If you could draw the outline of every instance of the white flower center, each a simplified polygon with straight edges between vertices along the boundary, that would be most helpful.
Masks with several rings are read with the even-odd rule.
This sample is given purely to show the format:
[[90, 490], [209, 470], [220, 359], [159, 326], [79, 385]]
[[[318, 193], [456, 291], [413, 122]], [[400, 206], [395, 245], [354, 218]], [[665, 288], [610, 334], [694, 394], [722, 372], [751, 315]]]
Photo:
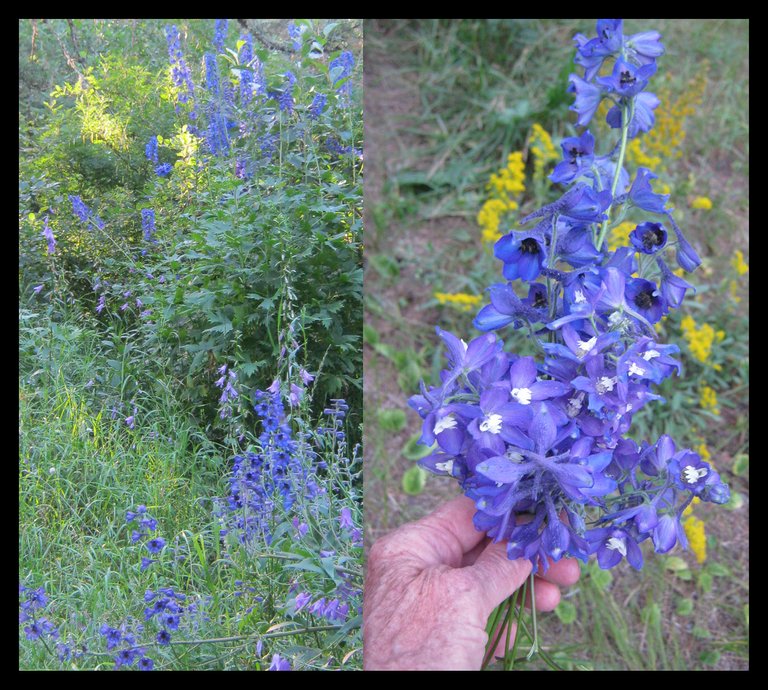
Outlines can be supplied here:
[[452, 473], [454, 461], [452, 459], [447, 461], [435, 463], [435, 468], [441, 471], [444, 471], [448, 473]]
[[595, 385], [597, 393], [602, 395], [604, 393], [612, 391], [614, 387], [617, 382], [617, 378], [615, 377], [612, 378], [603, 376], [597, 380]]
[[433, 433], [436, 435], [440, 433], [445, 430], [450, 429], [456, 428], [457, 424], [456, 418], [451, 414], [439, 419], [436, 423], [434, 427]]
[[627, 319], [621, 312], [617, 311], [611, 314], [608, 319], [609, 324], [612, 328], [616, 328], [622, 331], [627, 329], [629, 324]]
[[524, 405], [530, 404], [532, 397], [532, 391], [528, 388], [513, 388], [511, 391], [511, 397], [517, 402]]
[[583, 358], [594, 346], [596, 343], [597, 337], [593, 337], [586, 341], [580, 341], [577, 347], [578, 353], [579, 358]]
[[461, 344], [462, 343], [464, 350], [465, 354], [467, 352], [468, 346], [466, 342], [462, 339], [460, 339]]
[[574, 300], [576, 304], [584, 303], [587, 301], [585, 296], [583, 292], [581, 290], [577, 290], [574, 294]]
[[686, 482], [690, 484], [694, 484], [700, 479], [707, 475], [707, 468], [701, 468], [697, 469], [689, 465], [685, 467], [682, 473], [683, 478]]
[[660, 353], [658, 351], [651, 349], [642, 354], [642, 357], [647, 361], [649, 361], [654, 358], [660, 356]]
[[523, 459], [523, 455], [519, 452], [510, 447], [508, 447], [506, 452], [505, 457], [511, 461], [517, 463], [521, 463]]
[[490, 414], [480, 423], [479, 428], [481, 432], [489, 432], [493, 434], [498, 434], [501, 432], [502, 418], [500, 414]]
[[627, 552], [625, 543], [623, 538], [612, 537], [606, 541], [606, 547], [611, 550], [615, 550], [619, 551], [622, 557], [626, 557]]
[[566, 412], [568, 416], [572, 418], [578, 415], [583, 405], [584, 394], [580, 393], [570, 399], [569, 399]]
[[638, 366], [632, 361], [629, 368], [628, 373], [640, 376], [644, 375], [645, 370]]

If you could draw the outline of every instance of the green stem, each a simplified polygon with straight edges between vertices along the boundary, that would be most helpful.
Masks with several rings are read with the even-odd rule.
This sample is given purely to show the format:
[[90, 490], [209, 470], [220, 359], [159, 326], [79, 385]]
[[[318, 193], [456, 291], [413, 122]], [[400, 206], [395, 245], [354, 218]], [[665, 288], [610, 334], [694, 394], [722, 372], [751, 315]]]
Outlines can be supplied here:
[[529, 660], [539, 651], [536, 607], [536, 603], [534, 581], [534, 576], [532, 572], [529, 577], [531, 597], [531, 616], [533, 632], [532, 645], [527, 655]]
[[512, 670], [517, 659], [515, 657], [519, 643], [521, 630], [524, 628], [523, 619], [525, 607], [525, 599], [527, 590], [528, 580], [526, 580], [520, 592], [518, 609], [516, 618], [517, 628], [511, 652], [507, 644], [507, 653], [505, 656], [505, 664], [508, 657], [509, 659], [509, 664], [508, 669]]
[[[501, 624], [498, 628], [495, 638], [491, 640], [491, 642], [487, 647], [485, 657], [481, 666], [481, 670], [484, 670], [488, 665], [493, 657], [493, 653], [495, 650], [501, 637], [502, 632], [509, 619], [510, 612], [508, 607]], [[501, 604], [498, 608], [503, 609], [509, 600], [507, 600]], [[514, 593], [510, 598], [511, 600], [514, 596]]]
[[634, 106], [635, 102], [633, 98], [628, 105], [622, 106], [622, 123], [621, 142], [618, 157], [611, 187], [611, 202], [606, 212], [606, 219], [603, 223], [597, 243], [596, 247], [599, 251], [602, 246], [610, 224], [610, 215], [613, 205], [613, 200], [626, 153], [629, 126], [634, 114]]

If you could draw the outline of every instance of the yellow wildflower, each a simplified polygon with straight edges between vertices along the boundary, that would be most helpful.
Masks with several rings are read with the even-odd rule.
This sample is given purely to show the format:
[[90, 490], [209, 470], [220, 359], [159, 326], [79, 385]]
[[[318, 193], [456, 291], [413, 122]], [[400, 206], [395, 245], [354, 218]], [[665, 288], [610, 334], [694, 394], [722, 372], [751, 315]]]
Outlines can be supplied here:
[[711, 210], [713, 206], [712, 202], [709, 198], [704, 196], [700, 196], [692, 200], [689, 206], [694, 209]]
[[711, 353], [712, 345], [715, 338], [715, 332], [711, 325], [705, 323], [697, 328], [695, 321], [690, 315], [686, 315], [681, 322], [681, 327], [684, 336], [688, 344], [690, 351], [694, 358], [702, 362], [706, 362]]
[[745, 275], [749, 270], [749, 266], [745, 261], [744, 256], [741, 250], [736, 250], [732, 259], [731, 264], [738, 275]]
[[540, 124], [534, 123], [532, 128], [529, 140], [529, 147], [534, 159], [534, 180], [544, 180], [547, 165], [552, 162], [560, 159], [560, 155], [553, 143], [550, 135]]
[[607, 236], [608, 246], [609, 252], [612, 252], [622, 246], [626, 246], [630, 244], [629, 237], [629, 233], [636, 227], [636, 223], [630, 222], [624, 222], [611, 229]]
[[729, 294], [734, 303], [738, 303], [742, 300], [738, 293], [739, 291], [739, 283], [735, 280], [731, 280], [729, 283]]
[[706, 560], [706, 535], [704, 522], [691, 514], [685, 521], [683, 526], [690, 545], [691, 550], [694, 554], [698, 563], [701, 564]]
[[482, 240], [485, 242], [494, 242], [500, 238], [503, 234], [498, 230], [503, 216], [507, 211], [516, 210], [519, 205], [514, 201], [510, 200], [506, 201], [496, 198], [491, 198], [484, 203], [477, 217], [477, 221], [482, 230]]
[[499, 227], [504, 216], [507, 212], [519, 209], [517, 201], [510, 196], [516, 196], [525, 191], [525, 167], [522, 151], [517, 151], [509, 154], [506, 166], [490, 176], [489, 182], [486, 186], [490, 194], [478, 213], [477, 221], [481, 228], [483, 242], [495, 242], [502, 236]]
[[643, 167], [654, 170], [660, 166], [662, 161], [660, 157], [646, 154], [643, 150], [639, 139], [636, 138], [631, 140], [627, 148], [626, 156], [628, 161], [638, 167]]
[[[693, 114], [696, 108], [702, 101], [707, 81], [707, 65], [704, 64], [697, 77], [689, 82], [687, 89], [674, 100], [669, 88], [661, 88], [657, 93], [661, 103], [655, 111], [655, 126], [640, 140], [634, 139], [627, 148], [627, 160], [630, 165], [647, 167], [653, 170], [663, 169], [663, 160], [678, 158], [683, 154], [681, 148], [686, 135], [684, 127], [686, 117]], [[669, 189], [664, 190], [654, 187], [654, 191], [665, 194], [669, 193]]]
[[690, 504], [686, 507], [682, 514], [682, 515], [686, 517], [693, 514], [693, 508], [696, 504], [700, 503], [700, 499], [698, 497], [694, 497]]
[[694, 449], [705, 462], [709, 462], [711, 465], [711, 454], [706, 444], [702, 442], [701, 444]]
[[700, 405], [703, 410], [710, 410], [714, 415], [719, 415], [720, 411], [718, 407], [717, 394], [710, 386], [703, 386], [700, 390]]
[[435, 292], [434, 296], [440, 304], [453, 306], [461, 311], [468, 312], [477, 307], [482, 302], [482, 297], [478, 295], [472, 295], [464, 293], [447, 293]]
[[525, 175], [524, 169], [525, 165], [523, 161], [522, 152], [517, 151], [509, 154], [506, 167], [491, 175], [487, 188], [492, 191], [492, 194], [497, 198], [505, 200], [511, 194], [519, 194], [526, 190], [524, 185]]

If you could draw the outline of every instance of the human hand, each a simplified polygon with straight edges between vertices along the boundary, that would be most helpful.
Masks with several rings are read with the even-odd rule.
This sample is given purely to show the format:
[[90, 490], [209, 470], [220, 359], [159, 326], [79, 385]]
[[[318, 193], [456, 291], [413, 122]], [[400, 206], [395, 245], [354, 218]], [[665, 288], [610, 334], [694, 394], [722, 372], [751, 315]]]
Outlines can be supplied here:
[[[447, 503], [422, 520], [404, 525], [375, 542], [370, 552], [364, 592], [364, 669], [369, 670], [480, 670], [489, 639], [485, 629], [491, 612], [522, 585], [531, 573], [531, 563], [526, 559], [508, 560], [505, 542], [493, 543], [475, 528], [471, 520], [476, 508], [471, 500], [463, 496]], [[560, 601], [560, 587], [574, 584], [580, 575], [576, 560], [566, 558], [552, 564], [545, 575], [534, 577], [536, 610], [551, 611]]]

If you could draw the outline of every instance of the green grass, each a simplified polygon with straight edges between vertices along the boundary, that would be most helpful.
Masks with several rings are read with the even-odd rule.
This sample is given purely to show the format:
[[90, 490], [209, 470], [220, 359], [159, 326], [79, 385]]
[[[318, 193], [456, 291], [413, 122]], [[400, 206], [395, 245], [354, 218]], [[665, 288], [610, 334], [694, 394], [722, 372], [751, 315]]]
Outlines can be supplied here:
[[[346, 624], [293, 614], [286, 602], [292, 600], [292, 582], [314, 595], [334, 597], [342, 570], [354, 586], [360, 586], [359, 552], [340, 531], [337, 517], [342, 506], [359, 504], [357, 468], [354, 459], [342, 461], [340, 449], [318, 440], [318, 452], [328, 460], [328, 469], [314, 479], [325, 489], [317, 501], [301, 503], [302, 517], [311, 527], [303, 542], [295, 542], [291, 521], [275, 522], [272, 546], [240, 548], [235, 535], [221, 541], [212, 499], [228, 494], [231, 450], [210, 441], [171, 395], [141, 393], [135, 429], [127, 428], [124, 411], [113, 418], [104, 387], [89, 383], [111, 368], [99, 336], [70, 317], [58, 323], [47, 322], [47, 315], [22, 311], [19, 426], [19, 579], [28, 589], [43, 587], [50, 600], [44, 614], [57, 627], [61, 641], [88, 647], [88, 655], [68, 661], [63, 668], [112, 669], [116, 652], [109, 652], [99, 631], [103, 623], [113, 627], [144, 620], [144, 591], [167, 586], [187, 595], [184, 632], [175, 638], [172, 653], [152, 642], [159, 627], [150, 621], [141, 639], [158, 669], [264, 669], [275, 650], [288, 654], [295, 668], [359, 667], [361, 648], [354, 646], [360, 622], [352, 612]], [[146, 573], [140, 570], [142, 556], [149, 556], [143, 541], [134, 544], [130, 536], [137, 524], [126, 522], [126, 512], [143, 503], [158, 522], [157, 534], [166, 539], [167, 547]], [[27, 641], [20, 625], [20, 669], [62, 669], [51, 640]], [[257, 638], [265, 645], [261, 655], [254, 652]], [[331, 559], [318, 553], [335, 552]], [[123, 388], [118, 381], [112, 394]]]
[[[85, 640], [95, 640], [102, 621], [118, 622], [141, 613], [140, 597], [148, 583], [139, 569], [143, 546], [130, 544], [131, 525], [125, 523], [125, 511], [144, 503], [159, 523], [162, 535], [210, 529], [210, 506], [188, 498], [213, 496], [226, 463], [220, 452], [192, 427], [172, 400], [144, 399], [140, 428], [129, 430], [122, 414], [113, 420], [109, 409], [100, 405], [88, 384], [99, 367], [99, 345], [94, 333], [66, 323], [56, 326], [57, 337], [48, 352], [48, 368], [31, 371], [31, 361], [22, 360], [20, 380], [19, 437], [20, 449], [19, 482], [20, 493], [19, 572], [21, 580], [35, 587], [44, 586], [61, 616], [77, 615], [67, 628]], [[21, 646], [20, 668], [58, 668], [58, 661], [39, 646]], [[178, 572], [176, 586], [183, 585], [184, 572]], [[28, 321], [44, 320], [39, 314]]]

